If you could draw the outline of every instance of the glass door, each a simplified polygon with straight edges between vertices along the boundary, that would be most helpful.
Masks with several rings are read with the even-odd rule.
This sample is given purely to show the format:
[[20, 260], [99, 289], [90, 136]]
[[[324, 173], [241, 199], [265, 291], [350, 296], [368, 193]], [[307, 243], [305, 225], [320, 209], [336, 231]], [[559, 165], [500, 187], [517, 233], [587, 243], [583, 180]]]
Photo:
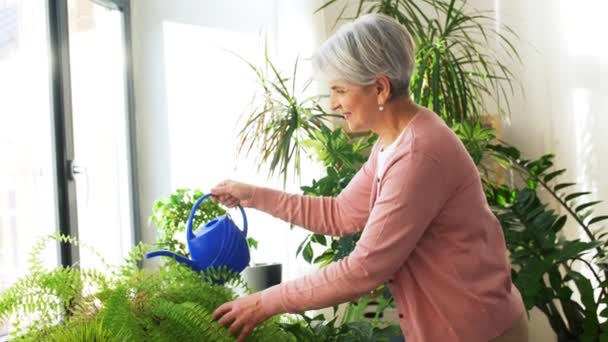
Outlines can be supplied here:
[[[0, 4], [0, 276], [0, 293], [12, 285], [28, 271], [27, 259], [34, 244], [40, 237], [58, 232], [57, 198], [52, 115], [49, 27], [46, 0], [23, 1], [19, 0], [2, 0]], [[59, 263], [57, 244], [51, 244], [44, 254], [45, 267], [56, 267]], [[9, 323], [0, 326], [0, 336], [6, 335]]]
[[[81, 241], [90, 245], [110, 264], [118, 264], [129, 251], [133, 243], [133, 214], [130, 170], [128, 107], [126, 82], [125, 45], [123, 11], [86, 0], [68, 0], [68, 26], [70, 42], [69, 54], [70, 62], [74, 159], [72, 167], [77, 192], [78, 236]], [[79, 252], [81, 267], [104, 267], [102, 261], [91, 251], [81, 248]]]

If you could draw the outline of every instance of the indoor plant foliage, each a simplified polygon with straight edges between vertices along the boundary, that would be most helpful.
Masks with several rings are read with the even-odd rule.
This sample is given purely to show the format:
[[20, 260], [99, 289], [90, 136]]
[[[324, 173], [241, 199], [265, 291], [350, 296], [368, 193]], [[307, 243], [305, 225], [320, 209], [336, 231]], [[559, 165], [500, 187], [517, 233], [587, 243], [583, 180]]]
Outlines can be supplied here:
[[[158, 199], [154, 203], [150, 222], [152, 222], [158, 227], [159, 234], [157, 238], [157, 244], [159, 248], [168, 250], [186, 256], [190, 256], [183, 239], [185, 235], [188, 218], [195, 203], [198, 199], [205, 195], [200, 189], [178, 188], [167, 197]], [[202, 224], [208, 222], [221, 215], [229, 215], [218, 203], [208, 200], [201, 203], [194, 216], [192, 227], [195, 231]], [[257, 248], [257, 241], [251, 237], [247, 238], [248, 245], [252, 248]]]
[[[12, 319], [14, 325], [10, 335], [14, 340], [27, 341], [175, 341], [235, 341], [234, 337], [228, 334], [227, 329], [216, 322], [211, 315], [216, 308], [240, 294], [249, 292], [241, 277], [226, 270], [209, 270], [204, 273], [198, 273], [170, 259], [156, 270], [141, 269], [137, 266], [154, 246], [140, 245], [134, 248], [121, 267], [103, 272], [72, 267], [60, 267], [49, 270], [43, 269], [40, 254], [48, 242], [57, 240], [78, 245], [77, 239], [56, 235], [43, 238], [31, 253], [29, 274], [0, 295], [0, 322]], [[256, 327], [247, 340], [252, 341], [313, 341], [317, 342], [352, 341], [388, 341], [397, 327], [353, 321], [339, 327], [335, 325], [335, 319], [327, 322], [319, 316], [311, 319], [303, 315], [284, 315], [271, 318]]]
[[[367, 159], [363, 153], [369, 150], [377, 138], [374, 135], [353, 139], [340, 128], [332, 130], [327, 127], [321, 127], [319, 131], [315, 132], [314, 138], [304, 142], [310, 152], [326, 168], [326, 175], [318, 180], [313, 179], [311, 185], [300, 187], [305, 195], [324, 196], [337, 196], [351, 180], [361, 166]], [[309, 234], [298, 248], [296, 255], [302, 254], [304, 259], [310, 263], [317, 263], [323, 266], [347, 256], [354, 248], [354, 244], [360, 236], [360, 232], [339, 238], [326, 236], [319, 234]], [[312, 244], [320, 244], [327, 248], [315, 258]]]
[[[205, 195], [200, 189], [178, 188], [167, 197], [158, 199], [154, 202], [150, 222], [152, 222], [157, 226], [159, 234], [157, 241], [158, 247], [183, 255], [189, 256], [185, 243], [179, 238], [185, 235], [187, 221], [196, 200]], [[215, 217], [226, 214], [226, 211], [218, 204], [211, 201], [204, 201], [200, 205], [194, 217], [193, 224], [193, 229], [196, 229], [200, 224], [211, 221]]]
[[[228, 334], [226, 329], [213, 320], [211, 314], [220, 305], [235, 298], [239, 295], [251, 293], [242, 277], [225, 269], [211, 269], [203, 273], [199, 273], [169, 258], [155, 270], [139, 268], [147, 253], [157, 247], [142, 244], [135, 246], [120, 268], [106, 265], [104, 271], [74, 267], [44, 268], [41, 253], [50, 242], [65, 242], [89, 249], [74, 238], [53, 234], [42, 239], [35, 245], [30, 257], [28, 274], [0, 295], [0, 323], [11, 321], [13, 326], [10, 332], [12, 339], [26, 341], [54, 340], [61, 341], [168, 341], [176, 339], [191, 341], [233, 341], [234, 337]], [[247, 341], [298, 341], [301, 335], [312, 341], [388, 341], [396, 327], [376, 322], [357, 321], [355, 316], [346, 317], [345, 326], [335, 326], [335, 320], [310, 319], [302, 315], [284, 315], [272, 317], [255, 328]], [[191, 191], [180, 189], [173, 194], [176, 202]], [[174, 209], [181, 204], [174, 203], [169, 206]]]
[[[594, 216], [591, 210], [599, 201], [587, 200], [589, 192], [571, 190], [577, 184], [557, 181], [566, 171], [553, 168], [552, 154], [531, 160], [524, 159], [516, 148], [496, 139], [493, 129], [481, 125], [479, 115], [488, 111], [488, 102], [494, 102], [499, 112], [508, 112], [508, 102], [500, 102], [513, 85], [512, 73], [506, 66], [510, 61], [505, 62], [486, 52], [486, 46], [497, 40], [507, 59], [520, 60], [510, 39], [493, 29], [494, 22], [490, 15], [469, 10], [465, 1], [447, 0], [359, 0], [356, 16], [369, 12], [380, 12], [395, 18], [411, 32], [418, 46], [415, 69], [410, 85], [411, 95], [416, 102], [437, 112], [460, 138], [478, 167], [488, 202], [502, 226], [511, 258], [513, 281], [522, 294], [527, 310], [536, 307], [544, 313], [561, 341], [608, 341], [608, 308], [607, 234], [599, 224], [608, 221], [608, 216]], [[327, 176], [301, 188], [307, 195], [335, 196], [340, 192], [365, 159], [366, 153], [359, 151], [358, 164], [337, 171], [340, 158], [329, 157], [333, 148], [331, 144], [346, 132], [320, 128], [312, 135], [314, 151], [327, 169]], [[309, 262], [323, 266], [350, 253], [356, 245], [357, 234], [338, 239], [312, 234], [303, 241], [298, 251]], [[569, 218], [585, 235], [585, 240], [565, 238], [562, 231]], [[520, 175], [520, 181], [510, 182], [497, 173], [497, 164], [508, 172]], [[313, 253], [314, 244], [324, 248], [318, 256]], [[503, 31], [515, 38], [517, 36], [506, 26]], [[337, 2], [333, 0], [325, 3], [320, 10]]]
[[[71, 267], [60, 267], [50, 270], [43, 270], [39, 254], [47, 238], [32, 251], [30, 274], [0, 296], [0, 322], [12, 316], [16, 317], [16, 325], [11, 334], [20, 340], [29, 341], [51, 340], [72, 341], [166, 341], [174, 340], [229, 341], [235, 340], [226, 330], [211, 318], [211, 314], [218, 306], [236, 297], [236, 291], [248, 292], [240, 277], [225, 270], [211, 270], [205, 273], [198, 273], [175, 262], [168, 262], [155, 271], [140, 269], [137, 265], [151, 247], [143, 245], [134, 248], [129, 257], [119, 269], [104, 273]], [[278, 318], [273, 318], [258, 326], [250, 337], [250, 341], [289, 341], [295, 339], [278, 325]], [[36, 323], [25, 329], [19, 329], [19, 324], [33, 317]], [[74, 239], [55, 235], [58, 240], [77, 243]], [[220, 278], [224, 284], [217, 283]]]
[[[243, 116], [243, 123], [238, 135], [239, 143], [238, 148], [239, 152], [245, 151], [248, 155], [252, 150], [257, 152], [260, 167], [267, 164], [270, 176], [277, 174], [281, 175], [285, 186], [290, 170], [297, 179], [301, 173], [301, 159], [304, 149], [302, 145], [303, 141], [312, 137], [317, 130], [324, 125], [328, 118], [340, 116], [326, 113], [318, 102], [325, 96], [311, 96], [301, 100], [311, 82], [304, 82], [301, 88], [297, 87], [298, 60], [296, 60], [290, 79], [281, 75], [270, 58], [266, 48], [264, 58], [264, 63], [261, 67], [245, 61], [255, 74], [259, 87], [253, 102], [253, 110]], [[259, 98], [261, 103], [256, 103]]]
[[500, 112], [508, 112], [507, 95], [513, 92], [514, 81], [513, 74], [508, 65], [521, 61], [512, 41], [518, 37], [509, 27], [502, 25], [498, 31], [491, 11], [477, 11], [468, 6], [465, 0], [366, 0], [346, 1], [328, 0], [317, 11], [344, 1], [344, 8], [337, 20], [349, 20], [354, 18], [343, 17], [345, 6], [356, 4], [355, 18], [366, 13], [382, 13], [392, 17], [405, 26], [411, 34], [416, 44], [416, 59], [410, 85], [410, 91], [415, 102], [431, 109], [438, 114], [449, 124], [460, 122], [466, 119], [475, 119], [487, 112], [490, 103]]
[[[513, 85], [512, 74], [504, 62], [494, 55], [485, 53], [484, 44], [489, 44], [488, 36], [492, 34], [502, 47], [507, 59], [520, 59], [510, 39], [493, 29], [493, 18], [485, 13], [470, 11], [465, 1], [447, 0], [431, 0], [415, 1], [405, 0], [389, 1], [359, 0], [356, 16], [364, 12], [379, 12], [392, 16], [408, 28], [417, 43], [416, 63], [410, 89], [414, 100], [441, 115], [460, 137], [479, 169], [488, 200], [503, 228], [511, 258], [514, 283], [520, 290], [527, 308], [537, 307], [546, 315], [560, 340], [576, 340], [595, 341], [608, 339], [608, 324], [604, 322], [608, 313], [605, 309], [598, 313], [598, 308], [606, 304], [608, 291], [606, 265], [606, 233], [597, 227], [607, 216], [592, 216], [591, 208], [599, 202], [586, 200], [590, 192], [568, 191], [575, 183], [556, 183], [557, 178], [566, 171], [553, 169], [552, 156], [547, 155], [535, 160], [525, 160], [516, 148], [495, 139], [493, 129], [481, 127], [478, 116], [485, 111], [487, 99], [493, 100], [501, 113], [508, 103], [499, 101]], [[507, 184], [482, 162], [490, 158], [503, 167], [521, 175], [523, 182]], [[588, 242], [578, 240], [566, 240], [560, 233], [569, 217], [574, 220], [580, 229], [585, 232]], [[548, 194], [553, 199], [552, 206], [539, 200], [540, 191]], [[576, 270], [583, 268], [595, 284]], [[504, 31], [516, 38], [512, 30], [504, 26]], [[566, 213], [558, 216], [551, 206]], [[572, 289], [577, 290], [581, 300], [576, 300]], [[321, 9], [336, 1], [327, 1]], [[426, 13], [419, 5], [426, 7]]]
[[[586, 200], [590, 192], [568, 191], [577, 184], [555, 181], [566, 170], [553, 168], [552, 155], [546, 155], [536, 160], [524, 160], [516, 148], [502, 145], [490, 145], [489, 150], [493, 156], [501, 159], [504, 165], [513, 169], [522, 176], [524, 186], [510, 188], [507, 184], [485, 183], [487, 197], [503, 227], [508, 247], [511, 253], [512, 270], [514, 283], [520, 290], [527, 308], [538, 307], [547, 317], [549, 322], [561, 341], [608, 341], [608, 309], [608, 282], [606, 260], [608, 242], [605, 229], [598, 227], [600, 222], [608, 220], [608, 216], [594, 216], [592, 209], [599, 201]], [[586, 233], [586, 241], [565, 239], [560, 233], [569, 218], [573, 219], [580, 230]], [[559, 215], [538, 197], [541, 191], [554, 200], [556, 208], [561, 208], [566, 214]]]
[[345, 316], [340, 320], [336, 314], [332, 319], [327, 320], [323, 314], [311, 318], [304, 315], [299, 315], [299, 320], [281, 323], [281, 326], [295, 337], [298, 342], [307, 342], [330, 341], [341, 342], [360, 341], [389, 342], [393, 336], [400, 336], [400, 328], [395, 325], [374, 325], [360, 317], [356, 318]]

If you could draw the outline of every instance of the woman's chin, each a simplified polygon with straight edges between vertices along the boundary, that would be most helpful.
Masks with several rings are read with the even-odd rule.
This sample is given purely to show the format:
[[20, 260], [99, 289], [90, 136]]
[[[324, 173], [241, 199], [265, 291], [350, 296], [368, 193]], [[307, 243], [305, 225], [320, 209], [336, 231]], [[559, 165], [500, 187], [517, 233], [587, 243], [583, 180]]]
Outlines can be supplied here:
[[355, 123], [350, 122], [352, 121], [347, 121], [348, 123], [348, 127], [351, 132], [361, 132], [366, 131], [366, 129], [362, 127], [360, 126], [362, 125], [358, 125]]

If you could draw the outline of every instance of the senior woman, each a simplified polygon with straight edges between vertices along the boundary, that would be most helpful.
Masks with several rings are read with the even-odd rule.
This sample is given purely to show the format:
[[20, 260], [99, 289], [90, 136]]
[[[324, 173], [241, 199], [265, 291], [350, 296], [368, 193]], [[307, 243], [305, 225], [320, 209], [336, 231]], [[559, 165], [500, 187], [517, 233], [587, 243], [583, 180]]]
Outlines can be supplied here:
[[380, 136], [368, 160], [337, 198], [303, 196], [227, 180], [211, 189], [217, 200], [228, 206], [240, 205], [257, 209], [316, 233], [337, 236], [362, 231], [361, 238], [351, 255], [313, 273], [222, 305], [213, 314], [232, 333], [240, 332], [239, 341], [243, 340], [256, 325], [275, 314], [322, 308], [353, 300], [386, 282], [394, 298], [403, 333], [408, 342], [446, 342], [527, 341], [527, 321], [520, 293], [512, 284], [509, 261], [501, 228], [486, 201], [477, 169], [462, 143], [436, 114], [412, 102], [407, 90], [414, 63], [414, 42], [401, 24], [386, 16], [370, 13], [343, 27], [321, 46], [313, 58], [314, 73], [328, 81], [331, 89], [330, 103], [333, 110], [341, 113], [353, 131], [371, 130]]

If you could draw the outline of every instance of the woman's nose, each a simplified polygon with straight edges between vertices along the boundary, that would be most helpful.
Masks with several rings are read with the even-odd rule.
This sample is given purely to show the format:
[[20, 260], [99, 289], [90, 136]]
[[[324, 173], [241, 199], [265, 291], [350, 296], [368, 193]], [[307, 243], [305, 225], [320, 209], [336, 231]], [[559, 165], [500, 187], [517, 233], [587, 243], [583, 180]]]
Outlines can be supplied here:
[[331, 111], [336, 111], [341, 107], [339, 103], [332, 98], [334, 97], [330, 97], [330, 107]]

